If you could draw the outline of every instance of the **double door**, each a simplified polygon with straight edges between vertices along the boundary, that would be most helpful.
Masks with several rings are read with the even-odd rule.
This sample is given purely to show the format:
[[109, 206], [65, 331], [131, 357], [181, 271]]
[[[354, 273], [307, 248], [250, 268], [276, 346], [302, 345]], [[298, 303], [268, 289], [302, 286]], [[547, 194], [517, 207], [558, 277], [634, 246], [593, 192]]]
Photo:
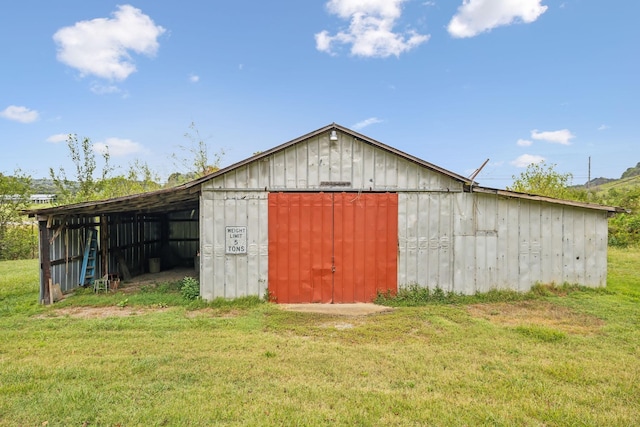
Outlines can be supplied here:
[[398, 198], [396, 193], [269, 193], [269, 280], [268, 287], [271, 298], [280, 303], [338, 303], [371, 302], [379, 292], [397, 292], [398, 216]]

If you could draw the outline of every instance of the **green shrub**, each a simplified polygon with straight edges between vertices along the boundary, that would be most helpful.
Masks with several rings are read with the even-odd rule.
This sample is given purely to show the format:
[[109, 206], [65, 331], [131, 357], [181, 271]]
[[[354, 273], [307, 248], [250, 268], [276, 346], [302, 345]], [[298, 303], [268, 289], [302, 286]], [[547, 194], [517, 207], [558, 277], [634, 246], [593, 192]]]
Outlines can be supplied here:
[[6, 228], [4, 233], [1, 234], [0, 245], [0, 260], [35, 259], [38, 255], [38, 231], [37, 227], [30, 225], [19, 225], [15, 226], [10, 226]]
[[200, 296], [200, 285], [198, 280], [192, 277], [186, 276], [181, 282], [180, 292], [184, 299], [191, 300], [197, 300]]
[[619, 214], [613, 217], [609, 221], [609, 246], [621, 247], [638, 246], [640, 243], [640, 214], [637, 213], [633, 214]]

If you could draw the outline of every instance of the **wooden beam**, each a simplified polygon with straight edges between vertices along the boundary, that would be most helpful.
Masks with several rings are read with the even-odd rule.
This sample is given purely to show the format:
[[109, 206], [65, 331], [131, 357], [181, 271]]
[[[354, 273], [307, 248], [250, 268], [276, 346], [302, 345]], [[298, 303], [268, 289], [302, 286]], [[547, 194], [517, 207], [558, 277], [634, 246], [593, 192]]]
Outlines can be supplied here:
[[40, 288], [41, 302], [44, 304], [49, 304], [51, 297], [51, 291], [48, 283], [52, 280], [51, 273], [50, 247], [48, 223], [48, 220], [43, 220], [39, 222], [39, 234], [40, 256], [40, 265], [41, 273]]
[[109, 274], [109, 262], [108, 239], [108, 221], [106, 215], [100, 215], [100, 231], [99, 235], [100, 240], [101, 260], [101, 274], [104, 275]]

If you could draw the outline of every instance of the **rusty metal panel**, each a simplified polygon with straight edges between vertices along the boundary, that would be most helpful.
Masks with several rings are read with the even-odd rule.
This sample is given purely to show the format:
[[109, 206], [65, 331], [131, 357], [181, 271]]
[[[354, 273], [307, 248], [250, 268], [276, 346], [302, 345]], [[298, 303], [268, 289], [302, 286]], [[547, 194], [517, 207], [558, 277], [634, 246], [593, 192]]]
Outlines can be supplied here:
[[269, 193], [269, 291], [275, 300], [282, 303], [335, 302], [339, 303], [372, 301], [379, 292], [397, 292], [398, 199], [396, 194], [328, 193]]
[[278, 302], [287, 303], [332, 302], [332, 244], [333, 202], [331, 193], [269, 193], [269, 294]]
[[379, 292], [384, 293], [397, 291], [397, 272], [398, 212], [398, 195], [394, 193], [373, 194], [351, 193], [335, 193], [334, 198], [334, 258], [335, 262], [334, 287], [334, 302], [344, 303], [373, 301]]

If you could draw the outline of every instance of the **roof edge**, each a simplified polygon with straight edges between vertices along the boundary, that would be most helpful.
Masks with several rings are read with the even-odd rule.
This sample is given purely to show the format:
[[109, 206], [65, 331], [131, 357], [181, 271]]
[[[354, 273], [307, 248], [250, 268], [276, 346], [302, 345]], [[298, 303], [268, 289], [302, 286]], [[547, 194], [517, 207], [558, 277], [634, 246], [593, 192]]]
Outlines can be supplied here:
[[470, 191], [481, 193], [499, 195], [499, 196], [516, 198], [553, 203], [582, 208], [600, 210], [612, 213], [627, 213], [625, 209], [620, 207], [603, 205], [592, 203], [561, 199], [545, 196], [498, 189], [478, 186], [473, 186]]

